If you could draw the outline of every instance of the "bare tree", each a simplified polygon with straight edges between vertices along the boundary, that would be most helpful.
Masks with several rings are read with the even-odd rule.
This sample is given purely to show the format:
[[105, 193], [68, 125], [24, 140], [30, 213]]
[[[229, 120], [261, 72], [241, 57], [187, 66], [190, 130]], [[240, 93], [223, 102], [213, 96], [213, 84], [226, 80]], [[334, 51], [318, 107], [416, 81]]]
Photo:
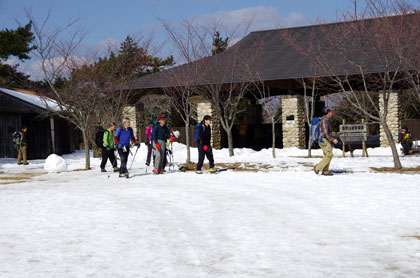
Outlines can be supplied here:
[[[50, 21], [51, 9], [48, 13], [45, 19], [40, 21], [34, 18], [30, 11], [26, 9], [26, 16], [33, 24], [33, 28], [35, 37], [36, 53], [38, 59], [46, 82], [50, 89], [44, 94], [43, 98], [47, 107], [49, 112], [58, 116], [72, 123], [81, 131], [83, 139], [83, 144], [85, 152], [85, 170], [90, 168], [89, 138], [88, 134], [91, 120], [97, 107], [98, 100], [97, 89], [91, 81], [92, 74], [94, 74], [90, 68], [91, 59], [77, 55], [80, 45], [87, 33], [86, 31], [78, 27], [79, 18], [72, 19], [65, 26], [50, 26]], [[54, 105], [50, 105], [49, 98], [54, 100]], [[64, 82], [57, 82], [59, 80]]]
[[[304, 94], [305, 106], [305, 110], [306, 120], [309, 127], [311, 127], [312, 121], [314, 117], [315, 110], [315, 106], [317, 95], [317, 93], [316, 78], [311, 78], [313, 79], [309, 80], [302, 79], [301, 82], [303, 86]], [[312, 144], [311, 140], [309, 140], [308, 147], [308, 157], [312, 157]], [[310, 89], [310, 95], [308, 98], [308, 89]], [[310, 103], [310, 108], [309, 106]]]
[[[317, 39], [311, 40], [310, 44], [306, 46], [298, 43], [301, 38], [294, 37], [292, 42], [296, 49], [309, 58], [314, 68], [325, 84], [329, 85], [330, 92], [339, 92], [345, 96], [353, 108], [371, 120], [379, 122], [385, 133], [393, 154], [394, 166], [398, 169], [402, 167], [395, 143], [394, 137], [387, 122], [390, 96], [396, 92], [406, 65], [402, 55], [406, 47], [405, 36], [406, 19], [410, 17], [410, 10], [408, 5], [402, 4], [405, 0], [365, 0], [363, 8], [359, 9], [358, 2], [354, 0], [354, 10], [343, 13], [342, 18], [343, 22], [312, 27], [312, 30], [318, 32]], [[368, 100], [374, 110], [368, 110], [366, 106], [362, 104], [361, 95]], [[378, 92], [384, 109], [380, 108], [372, 92]]]

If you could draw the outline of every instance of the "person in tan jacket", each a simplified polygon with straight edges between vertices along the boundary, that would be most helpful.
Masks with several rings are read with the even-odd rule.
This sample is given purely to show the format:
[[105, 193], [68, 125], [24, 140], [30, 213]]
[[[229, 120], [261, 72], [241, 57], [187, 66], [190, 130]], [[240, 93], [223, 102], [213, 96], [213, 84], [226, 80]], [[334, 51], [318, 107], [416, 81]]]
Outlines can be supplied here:
[[320, 129], [320, 136], [319, 145], [322, 150], [324, 154], [324, 158], [315, 166], [314, 171], [317, 174], [321, 173], [326, 176], [333, 176], [329, 169], [330, 165], [333, 155], [333, 149], [332, 144], [337, 144], [339, 141], [332, 136], [332, 128], [331, 124], [329, 120], [333, 115], [333, 110], [327, 106], [324, 110], [324, 115], [321, 120]]

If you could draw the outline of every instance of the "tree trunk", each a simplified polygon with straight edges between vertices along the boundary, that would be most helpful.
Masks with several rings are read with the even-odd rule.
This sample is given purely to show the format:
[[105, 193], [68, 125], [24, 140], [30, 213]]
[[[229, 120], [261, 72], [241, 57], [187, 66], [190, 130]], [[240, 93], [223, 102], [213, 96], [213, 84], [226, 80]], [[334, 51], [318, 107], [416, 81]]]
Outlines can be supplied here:
[[381, 120], [380, 123], [382, 126], [386, 135], [386, 136], [391, 148], [394, 162], [394, 167], [397, 169], [401, 169], [402, 167], [402, 165], [400, 161], [398, 151], [396, 147], [394, 139], [392, 134], [387, 123], [386, 124], [386, 120]]
[[88, 132], [86, 130], [82, 130], [83, 142], [85, 153], [85, 170], [89, 170], [90, 168], [90, 152], [89, 147]]
[[276, 143], [275, 136], [276, 138], [275, 129], [275, 123], [274, 118], [271, 119], [272, 123], [272, 152], [273, 158], [276, 158], [275, 143]]
[[190, 132], [189, 128], [190, 124], [188, 119], [185, 123], [185, 127], [186, 143], [187, 155], [186, 159], [186, 163], [190, 163], [191, 162], [190, 155]]
[[226, 130], [228, 139], [229, 156], [230, 157], [234, 156], [233, 143], [232, 130], [230, 129], [228, 130]]
[[312, 145], [309, 139], [308, 144], [308, 157], [312, 157], [311, 151], [312, 149]]

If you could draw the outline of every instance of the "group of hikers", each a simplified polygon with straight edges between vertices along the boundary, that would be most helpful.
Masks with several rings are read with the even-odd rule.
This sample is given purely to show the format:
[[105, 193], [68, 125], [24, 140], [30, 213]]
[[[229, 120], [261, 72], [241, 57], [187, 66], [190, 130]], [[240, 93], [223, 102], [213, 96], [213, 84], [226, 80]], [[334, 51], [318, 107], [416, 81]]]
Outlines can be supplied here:
[[[110, 123], [108, 128], [103, 134], [101, 172], [106, 172], [105, 167], [108, 160], [109, 159], [114, 171], [119, 173], [119, 177], [129, 177], [127, 166], [128, 157], [130, 153], [130, 146], [132, 142], [138, 149], [140, 145], [135, 138], [133, 130], [130, 126], [130, 119], [125, 117], [122, 121], [122, 126], [118, 127], [114, 122]], [[174, 134], [170, 132], [166, 124], [167, 120], [165, 115], [159, 115], [155, 121], [146, 128], [146, 145], [148, 150], [145, 165], [149, 166], [153, 157], [154, 162], [153, 164], [154, 168], [152, 172], [157, 175], [164, 173], [167, 165], [167, 153], [172, 154], [172, 150], [170, 148], [170, 144], [174, 142], [175, 138]], [[216, 172], [212, 151], [210, 144], [211, 138], [211, 116], [206, 115], [201, 123], [197, 124], [194, 136], [194, 140], [197, 144], [199, 156], [199, 160], [196, 169], [197, 174], [202, 174], [201, 169], [203, 165], [205, 156], [209, 160], [211, 173]], [[114, 152], [117, 151], [120, 158], [120, 168], [117, 167], [117, 160]]]
[[[135, 137], [133, 130], [130, 126], [130, 118], [123, 118], [121, 127], [117, 127], [116, 123], [111, 122], [108, 129], [103, 132], [99, 139], [102, 151], [101, 172], [107, 172], [105, 168], [108, 159], [113, 167], [114, 172], [119, 172], [119, 177], [129, 177], [127, 166], [131, 143], [137, 147], [137, 151], [140, 146]], [[153, 156], [153, 174], [163, 174], [168, 163], [167, 154], [173, 154], [170, 145], [175, 139], [174, 133], [170, 132], [167, 126], [167, 120], [165, 115], [159, 115], [155, 121], [146, 128], [146, 142], [147, 150], [146, 167], [150, 166], [151, 160]], [[322, 150], [324, 155], [323, 159], [314, 167], [314, 173], [326, 176], [331, 176], [332, 174], [329, 169], [330, 164], [333, 157], [333, 145], [337, 144], [338, 140], [333, 137], [330, 120], [333, 116], [334, 110], [326, 106], [323, 111], [323, 117], [319, 118], [312, 122], [311, 129], [311, 143], [318, 144]], [[211, 144], [211, 116], [206, 115], [201, 122], [196, 125], [194, 132], [194, 141], [196, 142], [198, 151], [198, 162], [196, 168], [196, 174], [202, 174], [202, 167], [206, 156], [210, 165], [210, 173], [216, 172]], [[17, 164], [21, 166], [23, 158], [23, 165], [28, 165], [27, 158], [27, 147], [28, 143], [27, 136], [28, 126], [24, 126], [19, 130], [13, 133], [13, 141], [18, 152]], [[407, 126], [403, 125], [398, 137], [398, 141], [402, 146], [402, 151], [405, 155], [409, 155], [413, 153], [413, 137]], [[117, 166], [116, 151], [120, 159], [120, 167]]]

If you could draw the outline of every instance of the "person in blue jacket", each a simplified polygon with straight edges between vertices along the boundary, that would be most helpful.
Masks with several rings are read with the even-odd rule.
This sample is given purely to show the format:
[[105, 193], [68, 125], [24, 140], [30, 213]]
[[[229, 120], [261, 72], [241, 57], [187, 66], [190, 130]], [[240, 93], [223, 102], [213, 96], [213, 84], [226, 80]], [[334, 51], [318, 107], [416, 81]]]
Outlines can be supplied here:
[[154, 126], [152, 134], [154, 150], [155, 150], [155, 160], [153, 174], [163, 174], [164, 165], [165, 161], [166, 147], [166, 141], [169, 140], [174, 141], [174, 137], [170, 133], [169, 129], [166, 125], [166, 116], [161, 114], [158, 118], [158, 124]]
[[130, 126], [130, 118], [124, 118], [122, 122], [124, 122], [122, 126], [117, 128], [114, 139], [115, 143], [117, 147], [120, 158], [120, 165], [119, 176], [128, 178], [129, 174], [126, 166], [127, 166], [129, 151], [131, 140], [138, 149], [140, 145], [136, 140], [134, 135], [133, 130]]

